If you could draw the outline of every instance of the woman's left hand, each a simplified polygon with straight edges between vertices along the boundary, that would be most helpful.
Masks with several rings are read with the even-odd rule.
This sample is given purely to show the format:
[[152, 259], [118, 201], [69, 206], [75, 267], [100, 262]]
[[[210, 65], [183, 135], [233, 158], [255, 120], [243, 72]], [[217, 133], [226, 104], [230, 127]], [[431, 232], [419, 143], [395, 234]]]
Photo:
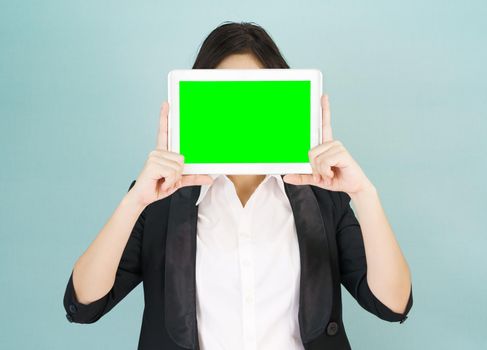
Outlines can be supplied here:
[[284, 181], [291, 184], [300, 185], [309, 184], [333, 191], [343, 191], [350, 195], [354, 194], [373, 187], [373, 185], [340, 141], [333, 140], [331, 124], [331, 119], [328, 96], [324, 94], [321, 98], [322, 114], [322, 143], [312, 148], [308, 153], [313, 174], [286, 174], [283, 178]]

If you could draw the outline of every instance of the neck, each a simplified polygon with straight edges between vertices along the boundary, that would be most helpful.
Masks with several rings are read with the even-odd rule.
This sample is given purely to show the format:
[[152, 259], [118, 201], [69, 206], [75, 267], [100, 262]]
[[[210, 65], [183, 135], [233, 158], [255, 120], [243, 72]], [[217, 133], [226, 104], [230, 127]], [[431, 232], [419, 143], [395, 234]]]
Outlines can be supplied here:
[[264, 179], [266, 175], [226, 175], [233, 183], [235, 187], [238, 196], [240, 200], [244, 206], [247, 201], [258, 186]]

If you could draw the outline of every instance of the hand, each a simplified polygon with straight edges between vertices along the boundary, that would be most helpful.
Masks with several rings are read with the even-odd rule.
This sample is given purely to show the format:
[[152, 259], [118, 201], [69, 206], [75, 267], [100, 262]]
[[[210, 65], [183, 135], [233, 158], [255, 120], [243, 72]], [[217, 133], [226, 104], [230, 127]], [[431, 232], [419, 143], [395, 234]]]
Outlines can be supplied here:
[[211, 184], [213, 180], [209, 175], [182, 175], [184, 164], [184, 156], [175, 152], [168, 151], [168, 140], [167, 135], [168, 131], [167, 124], [168, 118], [169, 104], [166, 100], [161, 107], [160, 120], [156, 149], [150, 152], [143, 169], [137, 179], [135, 184], [130, 191], [136, 197], [138, 202], [144, 205], [147, 205], [153, 202], [167, 197], [182, 187], [196, 185]]
[[287, 174], [282, 178], [285, 182], [297, 185], [309, 184], [333, 191], [342, 191], [351, 195], [373, 186], [360, 167], [348, 152], [341, 142], [337, 140], [333, 140], [331, 124], [331, 119], [328, 96], [324, 94], [321, 99], [322, 111], [322, 143], [311, 149], [308, 153], [313, 174]]

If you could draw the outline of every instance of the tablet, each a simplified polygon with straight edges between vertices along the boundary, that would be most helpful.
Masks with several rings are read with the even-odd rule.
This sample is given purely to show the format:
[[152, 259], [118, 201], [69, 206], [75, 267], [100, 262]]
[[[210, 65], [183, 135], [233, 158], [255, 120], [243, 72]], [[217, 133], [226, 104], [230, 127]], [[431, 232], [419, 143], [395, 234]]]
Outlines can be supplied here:
[[322, 73], [315, 69], [176, 69], [168, 72], [168, 100], [170, 105], [168, 119], [168, 150], [184, 155], [184, 163], [183, 174], [261, 174], [312, 173], [308, 154], [309, 150], [319, 144], [321, 137], [321, 115]]

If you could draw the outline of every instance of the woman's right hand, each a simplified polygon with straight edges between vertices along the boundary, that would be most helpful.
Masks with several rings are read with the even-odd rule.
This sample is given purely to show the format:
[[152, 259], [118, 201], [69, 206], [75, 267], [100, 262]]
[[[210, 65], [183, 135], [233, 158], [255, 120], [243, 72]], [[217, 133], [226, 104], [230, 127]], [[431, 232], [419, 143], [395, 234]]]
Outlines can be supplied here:
[[136, 182], [130, 191], [139, 204], [146, 206], [153, 202], [167, 197], [183, 186], [187, 186], [211, 184], [213, 180], [209, 175], [182, 175], [184, 164], [184, 156], [175, 152], [168, 151], [168, 130], [167, 126], [169, 105], [165, 100], [161, 108], [159, 129], [156, 148], [150, 152], [143, 169], [137, 178]]

